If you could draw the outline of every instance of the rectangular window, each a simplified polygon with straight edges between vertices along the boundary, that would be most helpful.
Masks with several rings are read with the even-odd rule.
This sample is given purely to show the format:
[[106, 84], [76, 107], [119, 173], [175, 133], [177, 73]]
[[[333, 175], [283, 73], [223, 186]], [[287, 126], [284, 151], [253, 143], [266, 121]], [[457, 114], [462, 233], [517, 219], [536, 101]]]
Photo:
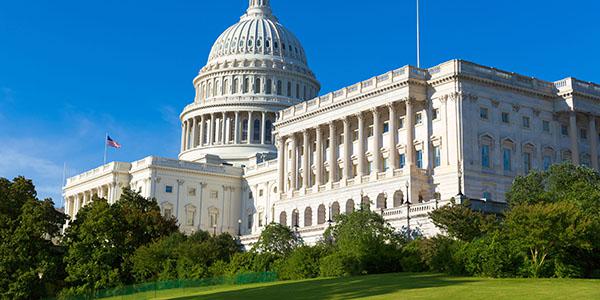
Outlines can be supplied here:
[[165, 192], [168, 193], [173, 193], [173, 186], [171, 186], [167, 185], [165, 188]]
[[489, 118], [489, 112], [488, 108], [481, 107], [480, 110], [480, 118], [483, 120], [488, 120]]
[[527, 174], [531, 171], [531, 154], [526, 152], [524, 153], [523, 154], [523, 161], [524, 173]]
[[164, 209], [164, 217], [167, 218], [171, 218], [172, 216], [172, 210], [170, 209], [166, 209], [168, 208]]
[[503, 161], [504, 171], [511, 171], [512, 169], [512, 163], [511, 159], [512, 153], [510, 149], [504, 149], [503, 152]]
[[405, 120], [404, 118], [400, 118], [399, 120], [399, 124], [398, 125], [399, 129], [403, 129], [404, 127], [404, 120]]
[[383, 133], [385, 133], [389, 132], [389, 121], [385, 121], [387, 122], [384, 122], [383, 127]]
[[523, 117], [522, 120], [523, 124], [522, 124], [524, 128], [530, 128], [530, 118], [528, 117]]
[[196, 189], [194, 188], [189, 188], [188, 193], [189, 196], [191, 197], [195, 197], [196, 195]]
[[218, 191], [211, 191], [210, 196], [211, 199], [217, 199], [218, 197]]
[[433, 150], [434, 152], [434, 167], [437, 167], [441, 166], [441, 153], [440, 146], [434, 146]]
[[262, 197], [264, 192], [263, 188], [262, 190], [261, 188], [259, 191], [259, 197]]
[[585, 129], [580, 129], [580, 138], [583, 140], [587, 140], [587, 130]]
[[210, 216], [210, 221], [211, 227], [213, 227], [217, 226], [217, 214], [213, 213]]
[[373, 173], [374, 169], [373, 171], [373, 166], [374, 168], [373, 162], [369, 161], [368, 164], [368, 169], [370, 173]]
[[437, 109], [433, 109], [432, 112], [432, 120], [438, 120], [439, 118], [439, 109], [435, 108]]
[[509, 124], [510, 122], [510, 117], [509, 113], [505, 112], [503, 112], [501, 118], [502, 122], [506, 124]]
[[262, 212], [260, 212], [258, 217], [259, 219], [258, 218], [259, 227], [263, 227], [264, 223], [263, 221], [264, 215], [264, 213]]
[[481, 152], [482, 157], [481, 159], [482, 163], [482, 167], [487, 169], [491, 168], [490, 159], [490, 146], [488, 145], [482, 145]]
[[415, 124], [417, 125], [422, 124], [422, 114], [420, 113], [416, 113], [415, 120]]
[[423, 151], [421, 150], [417, 150], [416, 153], [416, 164], [417, 168], [422, 169], [423, 167]]
[[252, 229], [253, 225], [253, 215], [251, 214], [249, 214], [247, 220], [247, 227], [250, 231]]
[[552, 164], [552, 160], [551, 156], [547, 155], [546, 154], [543, 158], [543, 167], [544, 171], [550, 170], [549, 169]]
[[373, 131], [373, 127], [372, 125], [368, 127], [367, 131], [367, 135], [368, 137], [372, 137], [373, 135], [374, 129]]
[[564, 136], [568, 136], [569, 134], [569, 129], [567, 125], [561, 125], [561, 134]]
[[543, 131], [547, 133], [551, 132], [550, 131], [550, 122], [545, 120], [543, 120]]
[[386, 158], [384, 158], [383, 161], [383, 170], [386, 171], [389, 169], [388, 159]]
[[405, 156], [405, 154], [400, 154], [399, 157], [400, 168], [404, 168], [406, 163]]

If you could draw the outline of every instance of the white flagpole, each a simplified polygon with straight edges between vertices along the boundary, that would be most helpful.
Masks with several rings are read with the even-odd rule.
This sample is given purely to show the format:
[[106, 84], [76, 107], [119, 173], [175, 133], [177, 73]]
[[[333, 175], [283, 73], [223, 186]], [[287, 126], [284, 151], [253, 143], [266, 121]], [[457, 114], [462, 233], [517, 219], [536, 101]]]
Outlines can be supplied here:
[[416, 23], [417, 35], [417, 67], [419, 68], [421, 67], [420, 58], [420, 4], [420, 0], [416, 0], [416, 9], [417, 9], [416, 13], [417, 25]]
[[104, 161], [103, 165], [106, 165], [107, 161], [107, 145], [108, 137], [108, 133], [106, 133], [104, 141]]

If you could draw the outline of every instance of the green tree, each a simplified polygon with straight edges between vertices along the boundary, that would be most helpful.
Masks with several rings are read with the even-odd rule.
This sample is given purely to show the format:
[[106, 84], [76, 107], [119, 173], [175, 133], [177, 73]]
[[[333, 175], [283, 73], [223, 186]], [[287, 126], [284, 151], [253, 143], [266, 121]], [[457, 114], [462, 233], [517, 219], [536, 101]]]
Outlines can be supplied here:
[[498, 228], [498, 221], [495, 215], [486, 215], [480, 212], [472, 210], [469, 206], [469, 201], [459, 204], [455, 203], [453, 199], [451, 204], [443, 206], [430, 213], [429, 215], [433, 223], [438, 227], [446, 232], [450, 236], [463, 241], [470, 241], [483, 236], [487, 233]]
[[55, 244], [52, 240], [59, 237], [61, 228], [66, 220], [66, 215], [56, 210], [53, 202], [49, 199], [42, 201], [38, 200], [33, 182], [22, 177], [18, 177], [11, 181], [0, 177], [0, 297], [8, 299], [34, 299], [52, 295], [57, 291], [64, 276], [62, 260], [63, 249]]
[[64, 241], [68, 250], [65, 260], [68, 276], [66, 280], [72, 288], [70, 292], [79, 293], [112, 287], [133, 282], [131, 255], [138, 248], [164, 236], [169, 235], [178, 230], [174, 219], [165, 219], [161, 216], [159, 207], [155, 200], [147, 199], [126, 188], [116, 205], [110, 205], [106, 200], [96, 198], [79, 212], [75, 221], [71, 223], [66, 232]]
[[252, 251], [262, 253], [269, 253], [281, 256], [286, 256], [303, 243], [300, 237], [292, 231], [289, 227], [276, 223], [271, 223], [264, 228], [256, 244], [253, 246]]

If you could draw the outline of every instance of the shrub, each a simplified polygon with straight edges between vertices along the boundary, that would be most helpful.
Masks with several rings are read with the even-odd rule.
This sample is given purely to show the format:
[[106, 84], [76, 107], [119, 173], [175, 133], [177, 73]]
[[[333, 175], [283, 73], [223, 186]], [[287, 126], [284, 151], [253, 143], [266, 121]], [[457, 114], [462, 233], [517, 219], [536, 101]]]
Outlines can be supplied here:
[[465, 245], [457, 255], [464, 261], [465, 270], [469, 275], [487, 277], [511, 277], [516, 276], [524, 261], [524, 257], [510, 247], [508, 240], [499, 233], [496, 232], [485, 236]]
[[297, 280], [317, 277], [320, 272], [320, 260], [324, 252], [321, 246], [310, 247], [305, 245], [294, 250], [286, 259], [282, 261], [281, 266], [279, 266], [277, 270], [280, 279], [285, 280]]
[[339, 253], [335, 253], [324, 257], [320, 260], [320, 276], [325, 277], [339, 277], [344, 276], [359, 275], [359, 262], [354, 258]]

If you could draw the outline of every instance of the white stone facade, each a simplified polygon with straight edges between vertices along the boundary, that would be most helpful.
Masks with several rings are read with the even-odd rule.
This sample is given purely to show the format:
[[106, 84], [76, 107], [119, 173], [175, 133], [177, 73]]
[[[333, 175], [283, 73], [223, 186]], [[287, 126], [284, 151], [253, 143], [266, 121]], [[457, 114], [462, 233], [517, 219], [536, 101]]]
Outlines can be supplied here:
[[491, 204], [505, 202], [504, 195], [514, 178], [531, 170], [542, 170], [554, 163], [568, 160], [598, 169], [598, 117], [600, 113], [600, 85], [569, 78], [553, 83], [459, 60], [448, 61], [427, 70], [407, 66], [319, 97], [319, 84], [308, 67], [303, 48], [293, 34], [283, 27], [272, 14], [268, 0], [251, 0], [249, 9], [239, 22], [223, 33], [212, 48], [208, 63], [193, 82], [197, 92], [193, 103], [187, 106], [181, 115], [182, 127], [180, 160], [151, 157], [132, 163], [113, 163], [69, 179], [64, 190], [67, 213], [72, 216], [96, 194], [113, 202], [118, 199], [120, 188], [128, 186], [148, 197], [156, 198], [165, 215], [176, 217], [185, 233], [201, 230], [239, 234], [244, 245], [252, 245], [266, 224], [276, 222], [292, 227], [309, 243], [316, 242], [335, 215], [358, 209], [363, 202], [380, 213], [398, 230], [409, 227], [429, 236], [439, 233], [426, 215], [461, 192], [467, 197]]

